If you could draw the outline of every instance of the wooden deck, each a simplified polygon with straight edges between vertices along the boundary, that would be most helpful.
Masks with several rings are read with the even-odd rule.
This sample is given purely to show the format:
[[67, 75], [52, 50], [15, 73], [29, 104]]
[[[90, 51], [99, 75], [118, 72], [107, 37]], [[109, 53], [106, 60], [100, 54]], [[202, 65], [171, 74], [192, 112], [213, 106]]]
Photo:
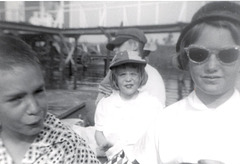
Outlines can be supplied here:
[[56, 116], [57, 118], [62, 119], [66, 118], [71, 115], [75, 113], [79, 110], [81, 110], [84, 106], [85, 108], [85, 104], [87, 103], [83, 102], [80, 102], [79, 105], [64, 106], [60, 106], [59, 104], [54, 105], [54, 104], [48, 106], [48, 111]]
[[80, 110], [84, 108], [86, 104], [85, 100], [78, 99], [74, 93], [66, 90], [50, 90], [48, 91], [47, 91], [48, 109], [48, 111], [56, 116], [57, 118], [61, 119], [66, 118], [71, 115], [78, 112]]

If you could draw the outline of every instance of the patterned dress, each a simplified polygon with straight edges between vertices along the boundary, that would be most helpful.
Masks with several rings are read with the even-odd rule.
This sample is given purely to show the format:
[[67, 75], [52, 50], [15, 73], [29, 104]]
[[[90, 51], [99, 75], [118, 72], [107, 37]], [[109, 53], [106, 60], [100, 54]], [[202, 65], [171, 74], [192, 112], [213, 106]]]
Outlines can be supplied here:
[[[29, 148], [21, 162], [24, 164], [98, 164], [100, 163], [93, 152], [83, 139], [75, 133], [60, 122], [61, 121], [51, 114], [48, 113], [45, 120], [44, 127], [35, 139]], [[1, 138], [0, 139], [0, 164], [15, 164], [11, 157], [6, 148]]]

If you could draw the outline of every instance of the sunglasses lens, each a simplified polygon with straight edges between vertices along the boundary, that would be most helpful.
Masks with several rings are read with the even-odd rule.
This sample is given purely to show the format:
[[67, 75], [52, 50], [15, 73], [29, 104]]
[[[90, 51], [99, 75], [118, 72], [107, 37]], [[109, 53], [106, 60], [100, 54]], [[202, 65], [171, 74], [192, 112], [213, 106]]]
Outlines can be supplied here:
[[191, 60], [195, 62], [202, 62], [208, 58], [209, 52], [206, 50], [201, 48], [191, 47], [193, 48], [189, 48], [188, 55]]
[[220, 51], [218, 55], [219, 59], [224, 63], [231, 63], [237, 60], [239, 55], [239, 50], [234, 48], [230, 48], [232, 49], [228, 49]]

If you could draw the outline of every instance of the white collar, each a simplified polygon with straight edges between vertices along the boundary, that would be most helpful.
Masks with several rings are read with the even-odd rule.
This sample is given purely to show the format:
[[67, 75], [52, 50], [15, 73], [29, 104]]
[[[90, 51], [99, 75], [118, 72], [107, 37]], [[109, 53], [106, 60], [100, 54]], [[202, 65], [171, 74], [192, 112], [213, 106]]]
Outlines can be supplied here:
[[[235, 88], [234, 92], [230, 98], [222, 104], [213, 110], [221, 110], [228, 109], [232, 107], [236, 108], [237, 107], [235, 106], [240, 104], [240, 95], [238, 90], [236, 89]], [[196, 92], [194, 91], [187, 97], [187, 101], [191, 107], [192, 106], [195, 109], [201, 111], [203, 111], [211, 109], [212, 108], [209, 108], [200, 100], [196, 94]]]

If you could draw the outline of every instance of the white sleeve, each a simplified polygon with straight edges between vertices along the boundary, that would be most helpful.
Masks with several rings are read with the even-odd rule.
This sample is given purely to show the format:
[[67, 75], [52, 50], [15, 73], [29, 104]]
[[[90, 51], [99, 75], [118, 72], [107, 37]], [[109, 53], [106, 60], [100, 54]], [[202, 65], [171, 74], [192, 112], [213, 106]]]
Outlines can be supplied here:
[[142, 87], [142, 90], [144, 90], [151, 94], [153, 96], [157, 97], [160, 102], [165, 106], [166, 98], [165, 85], [163, 80], [159, 72], [153, 67], [148, 64], [145, 68], [146, 71], [148, 75], [148, 79], [146, 84]]
[[104, 100], [106, 98], [101, 99], [97, 105], [95, 114], [94, 118], [95, 126], [96, 130], [101, 131], [105, 130], [104, 129], [104, 124], [106, 117], [106, 113], [104, 109]]

